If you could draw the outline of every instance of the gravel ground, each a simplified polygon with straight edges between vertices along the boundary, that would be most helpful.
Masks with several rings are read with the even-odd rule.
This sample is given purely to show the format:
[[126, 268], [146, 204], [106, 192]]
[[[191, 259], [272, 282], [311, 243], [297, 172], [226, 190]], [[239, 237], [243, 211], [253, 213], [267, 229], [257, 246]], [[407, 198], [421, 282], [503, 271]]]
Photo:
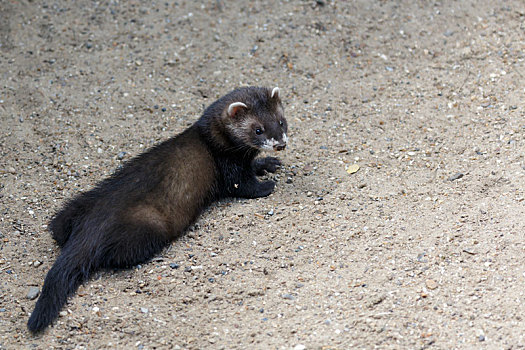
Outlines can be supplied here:
[[[0, 0], [0, 255], [0, 348], [244, 349], [449, 348], [525, 349], [525, 263], [525, 11], [522, 1], [298, 1], [76, 1]], [[35, 338], [25, 328], [46, 273], [60, 252], [45, 228], [50, 216], [73, 194], [90, 188], [131, 157], [188, 127], [214, 99], [241, 85], [280, 86], [290, 127], [290, 146], [280, 155], [285, 165], [276, 176], [279, 185], [271, 197], [254, 200], [226, 200], [211, 206], [189, 232], [150, 263], [127, 270], [101, 272], [81, 287], [53, 326]]]

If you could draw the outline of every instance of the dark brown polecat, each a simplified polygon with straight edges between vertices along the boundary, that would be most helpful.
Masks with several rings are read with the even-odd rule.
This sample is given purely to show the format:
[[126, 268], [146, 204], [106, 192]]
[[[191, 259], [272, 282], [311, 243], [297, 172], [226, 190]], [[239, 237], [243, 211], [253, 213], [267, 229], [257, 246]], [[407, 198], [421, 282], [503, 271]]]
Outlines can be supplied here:
[[42, 292], [28, 321], [28, 329], [34, 333], [44, 330], [58, 315], [68, 298], [95, 271], [100, 269], [130, 267], [149, 260], [180, 235], [193, 223], [204, 208], [212, 202], [225, 197], [255, 198], [267, 196], [275, 189], [274, 181], [259, 181], [255, 176], [274, 171], [280, 166], [280, 161], [273, 157], [254, 159], [262, 149], [283, 150], [287, 142], [287, 123], [284, 117], [278, 88], [271, 89], [255, 87], [247, 87], [234, 90], [209, 106], [197, 122], [180, 134], [154, 147], [126, 163], [110, 177], [104, 180], [91, 190], [80, 194], [68, 201], [50, 222], [49, 227], [53, 237], [61, 248], [61, 253], [45, 278]]

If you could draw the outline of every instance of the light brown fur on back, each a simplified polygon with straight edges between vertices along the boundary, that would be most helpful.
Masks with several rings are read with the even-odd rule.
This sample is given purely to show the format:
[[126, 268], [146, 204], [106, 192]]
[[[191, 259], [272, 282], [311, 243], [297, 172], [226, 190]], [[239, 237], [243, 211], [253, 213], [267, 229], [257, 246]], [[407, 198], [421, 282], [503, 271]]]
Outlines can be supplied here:
[[179, 145], [166, 161], [165, 175], [157, 189], [150, 194], [148, 201], [155, 203], [159, 210], [164, 216], [170, 232], [182, 232], [187, 226], [191, 224], [199, 213], [200, 209], [207, 200], [215, 181], [215, 173], [214, 162], [205, 145], [197, 138], [188, 133], [179, 139]]

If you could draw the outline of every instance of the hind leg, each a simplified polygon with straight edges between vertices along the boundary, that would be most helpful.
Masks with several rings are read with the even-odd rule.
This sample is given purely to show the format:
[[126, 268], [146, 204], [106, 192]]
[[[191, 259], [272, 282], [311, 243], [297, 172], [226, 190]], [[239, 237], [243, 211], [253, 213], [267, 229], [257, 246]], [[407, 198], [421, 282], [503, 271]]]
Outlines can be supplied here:
[[59, 246], [63, 247], [69, 239], [72, 233], [74, 228], [78, 223], [86, 214], [86, 210], [83, 204], [82, 196], [80, 196], [69, 202], [53, 217], [48, 226], [52, 236]]
[[169, 243], [164, 231], [158, 228], [141, 225], [120, 225], [114, 228], [118, 233], [109, 234], [100, 255], [101, 268], [125, 268], [149, 261], [157, 254], [161, 252]]

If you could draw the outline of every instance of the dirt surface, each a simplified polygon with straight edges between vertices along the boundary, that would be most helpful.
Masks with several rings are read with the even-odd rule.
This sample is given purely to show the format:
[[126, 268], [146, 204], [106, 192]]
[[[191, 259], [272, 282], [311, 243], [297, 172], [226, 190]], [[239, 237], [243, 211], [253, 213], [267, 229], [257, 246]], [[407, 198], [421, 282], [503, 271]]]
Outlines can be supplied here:
[[[0, 0], [0, 202], [0, 348], [244, 349], [449, 348], [525, 348], [525, 158], [525, 10], [522, 1], [230, 1], [28, 1]], [[47, 221], [67, 198], [94, 185], [131, 157], [188, 127], [214, 99], [241, 85], [280, 86], [290, 127], [290, 145], [280, 156], [285, 164], [276, 176], [278, 187], [270, 197], [256, 200], [225, 200], [210, 207], [187, 234], [151, 262], [128, 270], [99, 272], [72, 297], [57, 322], [41, 336], [31, 337], [25, 326], [35, 303], [27, 294], [40, 287], [59, 250], [46, 229]]]

